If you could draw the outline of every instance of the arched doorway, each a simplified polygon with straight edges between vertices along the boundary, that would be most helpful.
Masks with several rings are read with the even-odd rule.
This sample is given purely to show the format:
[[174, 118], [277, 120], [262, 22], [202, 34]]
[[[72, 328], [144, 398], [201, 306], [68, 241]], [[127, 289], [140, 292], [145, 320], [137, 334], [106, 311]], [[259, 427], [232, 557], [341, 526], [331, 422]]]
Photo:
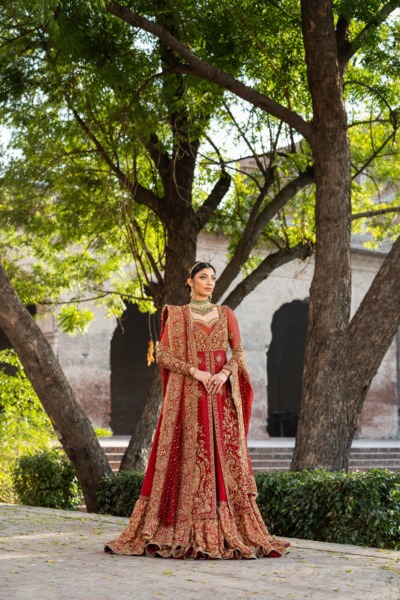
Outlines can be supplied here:
[[268, 421], [267, 430], [270, 436], [281, 437], [295, 437], [300, 408], [303, 364], [307, 325], [308, 301], [295, 300], [281, 306], [274, 314], [271, 325], [272, 333], [272, 340], [267, 353], [268, 403]]
[[114, 332], [111, 342], [111, 427], [114, 435], [131, 435], [134, 425], [142, 412], [154, 374], [155, 365], [147, 366], [147, 354], [149, 339], [148, 315], [140, 312], [136, 306], [129, 304], [123, 314], [117, 327]]

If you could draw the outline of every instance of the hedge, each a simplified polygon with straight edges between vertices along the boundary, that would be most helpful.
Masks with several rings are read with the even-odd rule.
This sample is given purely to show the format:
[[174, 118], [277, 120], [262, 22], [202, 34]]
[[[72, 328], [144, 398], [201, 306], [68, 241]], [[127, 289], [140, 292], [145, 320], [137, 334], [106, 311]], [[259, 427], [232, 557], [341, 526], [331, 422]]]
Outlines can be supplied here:
[[102, 514], [107, 514], [124, 517], [130, 517], [135, 503], [139, 497], [144, 477], [144, 473], [132, 471], [121, 471], [112, 476], [103, 478], [101, 484], [101, 488], [97, 495], [99, 503], [99, 512]]
[[[400, 550], [400, 475], [385, 469], [372, 469], [367, 472], [358, 472], [350, 473], [319, 470], [296, 472], [256, 472], [255, 476], [259, 493], [257, 501], [265, 522], [271, 533], [282, 536], [328, 542]], [[130, 471], [117, 473], [114, 477], [103, 479], [101, 490], [98, 495], [101, 513], [129, 517], [135, 502], [139, 496], [144, 474]]]
[[56, 448], [49, 450], [43, 450], [32, 455], [24, 455], [18, 459], [12, 475], [14, 490], [20, 502], [26, 505], [73, 510], [79, 507], [83, 501], [82, 493], [79, 486], [74, 467], [62, 450]]

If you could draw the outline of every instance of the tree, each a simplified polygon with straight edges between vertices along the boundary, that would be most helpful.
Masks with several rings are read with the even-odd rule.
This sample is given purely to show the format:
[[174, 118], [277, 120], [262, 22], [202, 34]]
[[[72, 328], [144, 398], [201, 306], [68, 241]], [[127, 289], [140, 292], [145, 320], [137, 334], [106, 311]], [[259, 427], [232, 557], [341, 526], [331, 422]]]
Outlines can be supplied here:
[[[202, 165], [198, 160], [201, 141], [206, 140], [213, 115], [222, 108], [222, 93], [173, 70], [175, 59], [165, 45], [153, 45], [149, 54], [147, 38], [138, 38], [132, 48], [129, 28], [106, 14], [93, 25], [91, 13], [82, 5], [73, 2], [58, 8], [38, 24], [36, 15], [27, 11], [26, 1], [22, 5], [5, 3], [4, 28], [10, 32], [3, 46], [14, 50], [14, 59], [9, 62], [3, 82], [3, 112], [14, 132], [12, 143], [19, 152], [5, 168], [2, 217], [6, 228], [7, 267], [24, 302], [44, 302], [49, 294], [55, 299], [70, 286], [70, 279], [95, 293], [114, 272], [125, 268], [129, 248], [135, 263], [115, 285], [111, 295], [101, 294], [111, 310], [122, 312], [121, 297], [140, 301], [142, 307], [149, 308], [144, 283], [149, 287], [157, 310], [165, 303], [187, 302], [183, 285], [189, 265], [195, 261], [197, 236], [216, 213], [230, 186], [229, 170], [216, 145]], [[242, 232], [229, 269], [220, 280], [220, 296], [240, 271], [270, 223], [295, 194], [314, 179], [306, 160], [280, 159], [275, 150], [253, 186], [252, 202], [242, 202]], [[233, 307], [277, 266], [312, 253], [312, 237], [301, 236], [291, 244], [282, 239], [277, 250], [256, 263], [255, 269], [228, 302]], [[143, 466], [160, 405], [160, 382], [156, 379], [146, 408], [136, 428], [123, 466]], [[62, 309], [61, 321], [67, 329], [84, 324], [90, 314]], [[36, 261], [27, 273], [12, 257], [16, 246], [34, 254]], [[290, 165], [289, 175], [276, 180], [272, 175], [277, 161]], [[196, 167], [203, 170], [200, 179], [210, 191], [200, 193], [195, 182]], [[167, 8], [160, 12], [154, 5], [158, 22], [168, 23], [171, 17]], [[224, 210], [217, 217], [218, 222], [232, 220], [232, 211]], [[232, 71], [240, 65], [234, 56], [225, 61]], [[218, 51], [222, 60], [227, 51], [225, 45]], [[277, 149], [280, 130], [273, 132]], [[71, 435], [69, 428], [62, 430], [64, 439]]]
[[[165, 2], [143, 8], [150, 19], [117, 4], [107, 4], [107, 10], [120, 20], [94, 19], [80, 3], [68, 3], [64, 9], [50, 2], [47, 17], [38, 25], [29, 13], [13, 14], [13, 29], [6, 44], [21, 44], [20, 58], [5, 78], [7, 92], [11, 80], [15, 83], [10, 103], [19, 95], [16, 126], [27, 132], [25, 147], [32, 133], [50, 129], [32, 127], [32, 110], [48, 122], [52, 116], [62, 135], [53, 129], [51, 149], [62, 139], [64, 156], [71, 157], [82, 188], [89, 190], [93, 183], [113, 182], [107, 189], [119, 199], [119, 210], [109, 209], [123, 219], [139, 266], [150, 264], [155, 279], [148, 278], [157, 302], [184, 302], [182, 282], [188, 265], [194, 261], [197, 234], [206, 224], [221, 223], [229, 180], [226, 163], [215, 149], [213, 158], [219, 168], [214, 173], [214, 187], [199, 205], [193, 195], [193, 181], [200, 144], [211, 121], [210, 111], [199, 110], [212, 98], [212, 108], [221, 107], [222, 95], [214, 84], [253, 104], [270, 130], [266, 167], [258, 160], [262, 179], [253, 181], [257, 192], [252, 202], [243, 202], [242, 228], [231, 251], [233, 258], [220, 278], [216, 293], [220, 297], [245, 264], [250, 272], [228, 301], [233, 307], [278, 264], [311, 251], [313, 240], [301, 235], [292, 246], [279, 243], [279, 249], [252, 264], [248, 261], [260, 238], [279, 242], [273, 217], [283, 214], [288, 201], [310, 202], [310, 197], [300, 192], [317, 179], [317, 231], [324, 222], [331, 191], [340, 194], [330, 217], [343, 241], [336, 246], [322, 225], [322, 234], [318, 233], [318, 246], [327, 249], [317, 253], [316, 281], [322, 281], [324, 266], [334, 272], [342, 263], [341, 272], [348, 278], [350, 218], [350, 162], [343, 105], [344, 68], [334, 71], [339, 47], [346, 55], [346, 65], [353, 54], [347, 49], [349, 25], [360, 31], [356, 42], [361, 48], [376, 48], [376, 42], [361, 32], [379, 32], [379, 22], [393, 10], [395, 2], [376, 7], [372, 2], [362, 12], [344, 2], [337, 6], [337, 46], [334, 56], [328, 53], [326, 82], [333, 86], [333, 97], [321, 94], [321, 83], [309, 67], [309, 59], [331, 39], [334, 22], [330, 3], [323, 2], [320, 31], [331, 33], [308, 50], [309, 30], [303, 29], [309, 77], [306, 72], [297, 3], [289, 2], [260, 11], [257, 3], [223, 4], [210, 10], [209, 3]], [[324, 315], [321, 285], [313, 288], [310, 333], [325, 334], [324, 318], [343, 330], [350, 291], [348, 283], [334, 281], [328, 280], [332, 301]], [[167, 231], [166, 245], [160, 249], [161, 263], [151, 264], [152, 255], [141, 232], [153, 212], [153, 223]], [[121, 21], [138, 28], [156, 35], [161, 45], [153, 46], [150, 37], [138, 37], [133, 54], [127, 29], [115, 25]], [[153, 112], [159, 87], [167, 100], [161, 122]], [[339, 399], [333, 391], [325, 390], [323, 395], [304, 400], [303, 407], [323, 397], [322, 406]], [[324, 110], [324, 100], [333, 111], [329, 126], [311, 119]], [[307, 467], [322, 463], [336, 468], [339, 464], [321, 456], [320, 449], [316, 459], [309, 453]], [[52, 158], [58, 168], [42, 184], [44, 188], [55, 181], [60, 162], [60, 153], [47, 159], [45, 174]], [[146, 53], [154, 60], [141, 82], [131, 78], [143, 67]], [[341, 138], [332, 135], [332, 148], [323, 145], [323, 137], [341, 122]], [[83, 164], [79, 159], [95, 156], [97, 177], [88, 177], [92, 163]], [[328, 428], [330, 434], [340, 429], [347, 446], [352, 434], [350, 422], [344, 435], [338, 424]], [[324, 180], [326, 157], [333, 161], [330, 182]], [[334, 171], [344, 173], [347, 164], [347, 176], [333, 186]], [[151, 88], [142, 108], [135, 101]], [[339, 148], [347, 150], [341, 163], [334, 151]], [[393, 129], [394, 110], [384, 116]], [[285, 31], [285, 43], [276, 44], [276, 36]], [[210, 82], [209, 87], [197, 87], [199, 77]], [[286, 153], [280, 152], [282, 136], [288, 141]], [[275, 74], [265, 78], [261, 63]], [[329, 357], [320, 354], [321, 366], [329, 364]], [[246, 85], [237, 79], [239, 72], [247, 75]], [[99, 54], [96, 36], [101, 36], [103, 47]], [[303, 12], [303, 25], [314, 18]], [[279, 69], [270, 58], [273, 52], [278, 57]], [[98, 85], [106, 72], [108, 85]], [[149, 441], [139, 437], [139, 449]], [[200, 128], [193, 126], [200, 113]], [[197, 110], [189, 112], [188, 100]], [[390, 333], [381, 331], [386, 343]], [[381, 63], [376, 58], [375, 75]], [[354, 418], [360, 405], [351, 410]], [[134, 125], [127, 134], [126, 123]], [[135, 68], [126, 69], [132, 59]], [[219, 69], [205, 61], [212, 59]], [[28, 90], [41, 90], [31, 96]], [[299, 144], [296, 135], [304, 136]], [[188, 49], [189, 42], [197, 54]]]
[[107, 10], [119, 18], [158, 37], [186, 62], [176, 66], [176, 70], [212, 81], [288, 124], [308, 141], [312, 149], [315, 173], [317, 246], [314, 276], [310, 294], [309, 322], [304, 369], [302, 404], [292, 468], [323, 466], [332, 469], [347, 468], [351, 443], [365, 396], [374, 375], [399, 325], [400, 319], [400, 238], [396, 240], [375, 280], [356, 313], [350, 321], [351, 278], [350, 255], [351, 209], [351, 166], [344, 93], [345, 76], [350, 59], [368, 47], [371, 36], [378, 35], [379, 26], [399, 6], [399, 2], [364, 3], [362, 8], [347, 2], [336, 3], [337, 16], [333, 11], [333, 1], [327, 0], [318, 3], [302, 0], [301, 17], [309, 91], [312, 101], [312, 119], [307, 121], [301, 115], [202, 59], [164, 27], [117, 3], [108, 3]]
[[0, 305], [0, 325], [10, 340], [36, 393], [40, 399], [68, 456], [75, 467], [82, 489], [88, 511], [96, 511], [98, 506], [96, 494], [99, 489], [101, 477], [112, 473], [106, 457], [100, 448], [95, 432], [64, 375], [46, 339], [26, 308], [22, 304], [11, 285], [4, 268], [0, 265], [0, 286], [2, 301]]

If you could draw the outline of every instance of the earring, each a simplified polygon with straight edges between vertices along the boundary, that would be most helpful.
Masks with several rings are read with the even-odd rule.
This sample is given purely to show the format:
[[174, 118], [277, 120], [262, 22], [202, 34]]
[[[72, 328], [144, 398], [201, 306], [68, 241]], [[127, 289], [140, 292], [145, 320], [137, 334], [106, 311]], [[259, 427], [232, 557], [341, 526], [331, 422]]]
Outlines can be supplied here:
[[190, 293], [190, 297], [192, 301], [194, 298], [194, 294], [193, 287], [191, 287]]
[[210, 302], [212, 301], [212, 293], [210, 293], [208, 297]]

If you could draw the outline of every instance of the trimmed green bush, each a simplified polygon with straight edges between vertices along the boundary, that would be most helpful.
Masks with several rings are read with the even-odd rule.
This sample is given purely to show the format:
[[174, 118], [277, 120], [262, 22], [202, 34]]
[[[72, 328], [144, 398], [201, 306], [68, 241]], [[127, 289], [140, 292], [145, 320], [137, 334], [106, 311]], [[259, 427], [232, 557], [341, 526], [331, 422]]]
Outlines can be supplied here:
[[82, 502], [82, 496], [76, 475], [75, 469], [63, 451], [57, 448], [49, 450], [44, 450], [32, 455], [25, 455], [18, 459], [13, 471], [13, 486], [20, 502], [27, 505], [72, 510], [76, 509]]
[[143, 482], [144, 474], [133, 471], [120, 471], [112, 477], [105, 477], [102, 481], [101, 488], [97, 495], [100, 505], [99, 512], [102, 514], [110, 514], [116, 516], [129, 517], [132, 512], [134, 504], [138, 500]]
[[[373, 469], [367, 472], [348, 473], [319, 470], [296, 472], [256, 472], [255, 476], [259, 493], [257, 501], [266, 524], [272, 534], [303, 539], [400, 550], [400, 475], [385, 469]], [[144, 474], [131, 472], [119, 472], [112, 479], [105, 478], [98, 496], [101, 507], [100, 513], [129, 517], [134, 504], [139, 496]]]
[[258, 503], [265, 522], [274, 534], [297, 538], [390, 549], [400, 549], [400, 474], [384, 469], [372, 469], [366, 472], [347, 473], [318, 470], [298, 472], [284, 472], [256, 473], [256, 479], [259, 492]]

